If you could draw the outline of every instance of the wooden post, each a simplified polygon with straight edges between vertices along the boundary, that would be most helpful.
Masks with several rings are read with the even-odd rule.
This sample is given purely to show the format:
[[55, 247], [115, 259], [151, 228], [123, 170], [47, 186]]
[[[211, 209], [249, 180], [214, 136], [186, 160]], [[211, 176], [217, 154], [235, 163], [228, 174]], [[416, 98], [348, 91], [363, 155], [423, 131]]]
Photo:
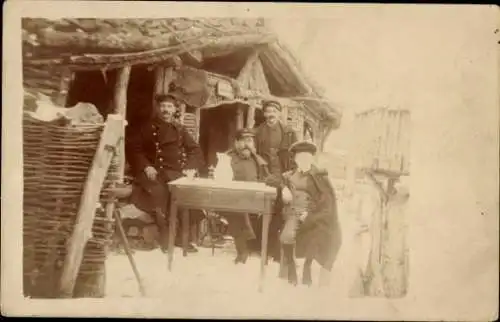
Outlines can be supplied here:
[[107, 119], [101, 139], [85, 184], [76, 221], [75, 227], [69, 242], [68, 251], [64, 263], [61, 281], [60, 290], [62, 297], [72, 297], [78, 273], [83, 257], [85, 247], [92, 234], [92, 227], [101, 190], [113, 156], [121, 140], [123, 140], [123, 131], [125, 120], [119, 115], [114, 115], [110, 114]]
[[250, 105], [248, 108], [246, 124], [247, 129], [248, 128], [253, 128], [255, 125], [255, 107], [254, 105]]
[[59, 91], [56, 97], [55, 102], [58, 106], [65, 107], [66, 105], [68, 92], [72, 79], [73, 74], [71, 70], [68, 68], [63, 68], [62, 70], [60, 84]]
[[244, 124], [244, 113], [242, 104], [237, 106], [236, 115], [236, 126], [237, 130], [243, 128]]

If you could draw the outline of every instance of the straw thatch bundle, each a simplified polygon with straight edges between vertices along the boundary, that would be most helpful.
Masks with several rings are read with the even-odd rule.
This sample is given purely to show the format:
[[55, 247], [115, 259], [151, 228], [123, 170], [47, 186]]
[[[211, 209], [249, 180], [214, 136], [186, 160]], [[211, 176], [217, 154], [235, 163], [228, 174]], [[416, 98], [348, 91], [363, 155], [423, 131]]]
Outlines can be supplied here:
[[[57, 125], [39, 121], [26, 115], [23, 122], [24, 132], [24, 286], [25, 295], [35, 297], [52, 297], [57, 296], [58, 283], [66, 251], [67, 242], [72, 234], [84, 186], [103, 128], [103, 124], [80, 125], [71, 127]], [[86, 282], [103, 276], [106, 244], [110, 241], [113, 230], [112, 219], [106, 217], [103, 209], [97, 209], [91, 238], [86, 246], [76, 285], [76, 293], [83, 292], [87, 295], [103, 295], [87, 288], [95, 287], [95, 282]], [[117, 180], [117, 159], [114, 159], [106, 178], [105, 187]], [[101, 201], [104, 202], [106, 197], [106, 188], [101, 193]]]

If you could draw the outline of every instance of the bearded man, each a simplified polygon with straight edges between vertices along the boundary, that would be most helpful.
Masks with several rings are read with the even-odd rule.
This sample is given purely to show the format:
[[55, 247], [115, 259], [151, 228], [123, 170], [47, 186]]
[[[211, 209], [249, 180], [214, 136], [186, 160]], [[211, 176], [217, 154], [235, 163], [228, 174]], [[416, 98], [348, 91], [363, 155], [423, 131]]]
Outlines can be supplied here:
[[[203, 155], [199, 146], [184, 126], [175, 121], [175, 115], [177, 111], [177, 99], [171, 95], [158, 95], [155, 99], [155, 104], [151, 119], [135, 128], [130, 128], [127, 139], [126, 154], [135, 178], [131, 201], [137, 208], [145, 212], [154, 214], [160, 230], [161, 239], [160, 246], [164, 253], [168, 248], [168, 242], [166, 224], [167, 220], [166, 215], [168, 208], [170, 195], [167, 183], [183, 176], [193, 177], [196, 171], [204, 166]], [[197, 251], [191, 243], [187, 251]], [[175, 245], [181, 246], [179, 237]]]
[[[266, 163], [263, 158], [256, 154], [254, 140], [255, 135], [251, 129], [241, 129], [236, 134], [234, 145], [228, 154], [231, 158], [231, 165], [233, 173], [233, 180], [240, 181], [264, 181], [269, 174]], [[228, 214], [224, 215], [228, 221], [230, 233], [233, 237], [237, 253], [237, 256], [234, 261], [235, 264], [241, 263], [245, 263], [248, 257], [248, 241], [257, 238], [251, 223], [249, 214]]]

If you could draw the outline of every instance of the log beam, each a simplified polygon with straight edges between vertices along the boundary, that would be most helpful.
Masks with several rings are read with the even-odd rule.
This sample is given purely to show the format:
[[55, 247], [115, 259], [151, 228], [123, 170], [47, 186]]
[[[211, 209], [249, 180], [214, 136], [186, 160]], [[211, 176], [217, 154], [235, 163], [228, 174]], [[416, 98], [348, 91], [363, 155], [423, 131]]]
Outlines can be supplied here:
[[96, 212], [96, 208], [106, 175], [110, 166], [112, 158], [119, 143], [123, 138], [123, 132], [125, 121], [121, 115], [110, 114], [107, 119], [102, 136], [86, 181], [81, 199], [74, 229], [71, 237], [69, 241], [68, 252], [64, 262], [60, 286], [61, 297], [72, 298], [79, 270], [83, 257], [85, 247], [92, 234], [92, 228]]

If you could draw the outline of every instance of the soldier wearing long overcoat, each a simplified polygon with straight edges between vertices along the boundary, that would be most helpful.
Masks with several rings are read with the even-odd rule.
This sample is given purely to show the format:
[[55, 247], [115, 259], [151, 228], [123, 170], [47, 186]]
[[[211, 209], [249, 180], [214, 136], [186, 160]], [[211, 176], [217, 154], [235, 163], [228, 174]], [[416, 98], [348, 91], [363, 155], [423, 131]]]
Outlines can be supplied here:
[[153, 213], [157, 219], [159, 227], [163, 232], [162, 248], [166, 249], [166, 218], [169, 202], [169, 194], [168, 183], [185, 175], [192, 176], [196, 170], [200, 169], [204, 166], [203, 155], [198, 144], [184, 126], [174, 121], [174, 117], [177, 110], [177, 99], [170, 95], [158, 95], [156, 99], [151, 119], [133, 128], [128, 129], [126, 148], [126, 155], [135, 178], [131, 201], [137, 208], [148, 213]]
[[[281, 195], [287, 190], [291, 195], [290, 201], [283, 196], [283, 212], [285, 220], [285, 224], [281, 232], [280, 241], [286, 245], [295, 245], [295, 257], [310, 260], [315, 260], [327, 271], [331, 271], [341, 245], [341, 231], [338, 218], [336, 197], [334, 189], [329, 179], [327, 170], [318, 168], [311, 163], [312, 157], [316, 151], [315, 145], [309, 142], [296, 142], [290, 149], [292, 153], [296, 155], [297, 168], [280, 176], [272, 175], [266, 180], [266, 184], [277, 187]], [[297, 154], [300, 154], [300, 158], [305, 157], [306, 161], [299, 160]], [[291, 247], [287, 249], [291, 252], [287, 256], [293, 256]], [[303, 166], [299, 163], [307, 164]]]

